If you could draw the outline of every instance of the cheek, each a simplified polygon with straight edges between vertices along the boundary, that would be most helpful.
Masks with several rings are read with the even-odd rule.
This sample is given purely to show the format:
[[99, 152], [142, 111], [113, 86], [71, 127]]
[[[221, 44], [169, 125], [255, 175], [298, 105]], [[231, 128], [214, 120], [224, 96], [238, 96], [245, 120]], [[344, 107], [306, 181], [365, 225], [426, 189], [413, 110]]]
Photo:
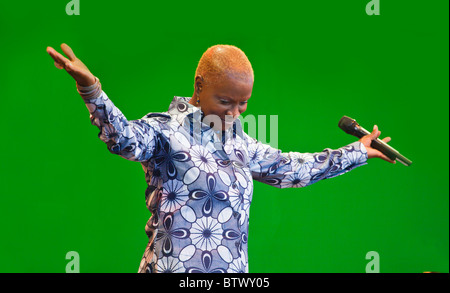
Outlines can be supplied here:
[[226, 108], [222, 107], [219, 105], [211, 104], [209, 104], [202, 107], [202, 109], [205, 115], [211, 115], [222, 116], [223, 114], [226, 110]]
[[217, 115], [222, 115], [227, 112], [230, 107], [225, 105], [216, 104], [212, 107], [211, 108], [211, 112]]

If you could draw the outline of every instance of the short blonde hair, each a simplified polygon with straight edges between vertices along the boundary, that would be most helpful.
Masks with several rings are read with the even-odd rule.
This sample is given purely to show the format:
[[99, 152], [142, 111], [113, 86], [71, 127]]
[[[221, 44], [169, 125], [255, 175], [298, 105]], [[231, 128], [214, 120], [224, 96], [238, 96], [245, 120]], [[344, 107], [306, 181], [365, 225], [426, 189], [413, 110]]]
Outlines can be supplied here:
[[231, 76], [237, 78], [245, 80], [254, 80], [254, 75], [253, 70], [250, 62], [244, 52], [240, 49], [231, 45], [214, 45], [216, 46], [209, 47], [203, 54], [198, 64], [194, 78], [200, 74], [203, 78], [205, 83], [214, 83], [218, 81], [218, 79]]

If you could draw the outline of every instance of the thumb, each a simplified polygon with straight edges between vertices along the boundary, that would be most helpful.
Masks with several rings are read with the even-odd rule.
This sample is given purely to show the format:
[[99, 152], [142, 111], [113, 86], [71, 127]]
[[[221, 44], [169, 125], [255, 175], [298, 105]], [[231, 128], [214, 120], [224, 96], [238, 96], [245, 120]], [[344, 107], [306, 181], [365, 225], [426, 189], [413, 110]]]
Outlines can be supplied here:
[[382, 133], [378, 130], [378, 126], [376, 125], [374, 125], [372, 133], [371, 132], [370, 136], [372, 140], [376, 140], [380, 135]]

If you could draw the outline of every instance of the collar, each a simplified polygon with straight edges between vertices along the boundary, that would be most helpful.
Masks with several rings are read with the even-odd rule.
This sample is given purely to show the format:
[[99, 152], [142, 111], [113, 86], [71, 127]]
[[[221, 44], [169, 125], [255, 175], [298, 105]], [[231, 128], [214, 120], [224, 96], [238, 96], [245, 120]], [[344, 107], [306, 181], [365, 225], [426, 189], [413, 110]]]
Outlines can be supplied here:
[[[175, 96], [172, 101], [169, 107], [168, 112], [172, 118], [176, 120], [179, 124], [185, 128], [190, 132], [192, 136], [200, 138], [202, 140], [203, 135], [213, 136], [218, 131], [216, 131], [208, 125], [202, 122], [204, 115], [203, 111], [199, 108], [190, 104], [189, 103], [190, 97], [185, 97]], [[222, 143], [224, 144], [229, 138], [239, 136], [244, 139], [241, 121], [238, 117], [234, 122], [232, 127], [229, 127], [226, 131], [222, 131]]]

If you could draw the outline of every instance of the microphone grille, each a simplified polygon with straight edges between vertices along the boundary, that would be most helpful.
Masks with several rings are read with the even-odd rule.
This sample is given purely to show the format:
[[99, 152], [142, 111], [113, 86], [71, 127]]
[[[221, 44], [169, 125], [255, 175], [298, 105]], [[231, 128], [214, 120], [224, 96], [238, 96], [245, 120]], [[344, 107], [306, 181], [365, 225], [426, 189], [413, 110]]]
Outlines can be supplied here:
[[351, 135], [355, 135], [357, 128], [358, 125], [355, 120], [347, 116], [343, 116], [340, 120], [338, 124], [339, 128], [340, 128], [346, 132], [346, 133]]

